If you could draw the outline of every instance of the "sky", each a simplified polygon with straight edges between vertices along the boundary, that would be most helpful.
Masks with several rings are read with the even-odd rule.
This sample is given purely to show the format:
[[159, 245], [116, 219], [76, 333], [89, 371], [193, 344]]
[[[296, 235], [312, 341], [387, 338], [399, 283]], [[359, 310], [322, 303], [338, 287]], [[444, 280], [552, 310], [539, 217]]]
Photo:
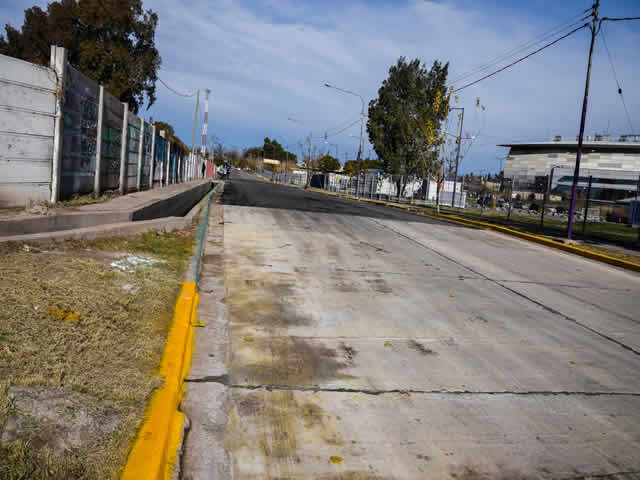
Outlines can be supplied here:
[[[163, 60], [159, 76], [176, 91], [189, 93], [210, 88], [208, 142], [213, 134], [226, 148], [244, 148], [261, 144], [264, 137], [274, 138], [299, 155], [299, 144], [311, 133], [318, 150], [336, 152], [341, 161], [355, 158], [359, 139], [360, 99], [323, 86], [326, 82], [359, 93], [367, 103], [377, 96], [378, 88], [400, 56], [421, 59], [429, 68], [435, 59], [450, 63], [449, 81], [457, 88], [467, 83], [459, 77], [558, 26], [571, 24], [593, 3], [588, 0], [491, 1], [474, 0], [408, 1], [195, 0], [143, 0], [144, 7], [154, 10], [160, 17], [155, 41]], [[465, 108], [464, 137], [475, 137], [462, 162], [460, 172], [498, 172], [507, 150], [497, 144], [521, 141], [546, 141], [557, 135], [574, 138], [578, 134], [589, 46], [590, 33], [585, 29], [498, 75], [458, 92], [458, 106]], [[632, 134], [620, 97], [601, 34], [595, 46], [586, 133]], [[603, 29], [618, 80], [636, 133], [640, 134], [640, 22], [606, 22]], [[192, 144], [195, 99], [178, 96], [158, 82], [156, 104], [139, 114], [172, 124], [184, 142]], [[601, 17], [640, 16], [640, 0], [601, 0]], [[34, 4], [46, 5], [47, 1], [2, 0], [0, 22], [21, 25], [24, 9]], [[197, 125], [196, 145], [201, 145], [202, 104]], [[365, 127], [364, 155], [376, 156], [367, 140]], [[455, 135], [457, 126], [454, 120], [447, 128]], [[343, 133], [330, 135], [351, 123]], [[476, 108], [477, 97], [486, 110]]]

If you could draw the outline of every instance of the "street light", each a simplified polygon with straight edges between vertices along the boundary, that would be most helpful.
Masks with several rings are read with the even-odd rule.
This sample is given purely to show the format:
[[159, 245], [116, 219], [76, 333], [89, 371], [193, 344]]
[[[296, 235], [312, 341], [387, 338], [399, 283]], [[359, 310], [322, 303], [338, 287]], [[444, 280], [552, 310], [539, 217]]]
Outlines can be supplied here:
[[365, 103], [363, 97], [357, 93], [344, 89], [335, 86], [328, 83], [324, 83], [324, 86], [335, 89], [344, 93], [359, 97], [361, 101], [362, 106], [361, 113], [361, 125], [359, 147], [357, 158], [357, 168], [356, 191], [356, 197], [359, 197], [359, 182], [360, 178], [361, 158], [362, 151], [363, 145], [363, 125], [364, 119]]

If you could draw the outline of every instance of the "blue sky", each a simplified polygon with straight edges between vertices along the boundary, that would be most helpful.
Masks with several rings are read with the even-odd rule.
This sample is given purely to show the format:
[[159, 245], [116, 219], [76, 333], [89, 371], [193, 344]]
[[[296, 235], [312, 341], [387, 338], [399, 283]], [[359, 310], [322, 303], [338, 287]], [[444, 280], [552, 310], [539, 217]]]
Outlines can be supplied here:
[[[573, 18], [592, 5], [589, 0], [520, 2], [512, 1], [485, 2], [476, 0], [383, 2], [379, 0], [348, 2], [334, 0], [307, 2], [288, 0], [239, 1], [235, 0], [144, 0], [144, 6], [158, 12], [159, 23], [156, 42], [163, 59], [160, 77], [177, 90], [191, 92], [198, 88], [211, 88], [209, 133], [217, 136], [225, 146], [247, 147], [260, 144], [265, 136], [275, 137], [292, 150], [310, 132], [320, 138], [325, 131], [358, 119], [360, 100], [323, 87], [325, 81], [358, 92], [368, 101], [374, 97], [389, 68], [401, 55], [422, 60], [429, 66], [435, 59], [450, 62], [450, 80]], [[578, 131], [589, 42], [588, 32], [584, 30], [514, 67], [460, 93], [459, 106], [466, 107], [465, 132], [478, 137], [463, 160], [461, 171], [497, 171], [505, 151], [495, 144], [516, 141], [548, 140], [554, 135], [575, 136]], [[640, 131], [640, 22], [605, 24], [605, 34], [636, 133]], [[595, 49], [587, 133], [606, 132], [613, 134], [630, 133], [601, 37]], [[190, 145], [192, 136], [194, 100], [178, 97], [158, 83], [156, 105], [140, 114], [173, 124], [179, 136]], [[602, 16], [640, 16], [640, 0], [602, 0]], [[355, 156], [359, 126], [355, 125], [343, 133], [329, 138], [330, 143], [337, 144], [340, 161]], [[5, 0], [0, 7], [1, 21], [21, 25], [22, 11], [34, 1]], [[473, 107], [477, 97], [488, 107], [484, 113]], [[317, 138], [317, 148], [336, 150]], [[196, 144], [200, 144], [202, 113], [200, 114]], [[289, 122], [288, 117], [295, 117], [299, 123]]]

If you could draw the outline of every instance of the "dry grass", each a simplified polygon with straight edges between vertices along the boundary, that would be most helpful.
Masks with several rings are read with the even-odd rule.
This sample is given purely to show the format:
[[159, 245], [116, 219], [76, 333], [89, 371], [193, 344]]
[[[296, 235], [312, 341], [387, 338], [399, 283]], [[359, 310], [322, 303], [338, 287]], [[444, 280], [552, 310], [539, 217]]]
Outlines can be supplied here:
[[47, 201], [41, 202], [49, 208], [62, 208], [75, 207], [105, 202], [113, 199], [119, 196], [118, 191], [107, 194], [103, 194], [98, 196], [91, 194], [79, 196], [75, 196], [67, 200], [58, 201], [54, 204]]
[[[111, 238], [88, 242], [70, 242], [45, 250], [13, 244], [0, 247], [0, 296], [2, 303], [0, 314], [0, 379], [10, 379], [0, 386], [0, 431], [5, 422], [10, 406], [6, 394], [7, 386], [49, 386], [62, 387], [88, 395], [102, 406], [113, 408], [122, 420], [117, 430], [84, 450], [56, 459], [47, 452], [30, 448], [29, 443], [16, 442], [0, 449], [0, 478], [58, 478], [63, 479], [116, 477], [125, 463], [127, 454], [152, 392], [161, 382], [154, 372], [163, 351], [176, 299], [194, 242], [193, 231], [159, 235], [151, 232], [132, 238]], [[109, 264], [124, 252], [138, 252], [163, 261], [131, 272], [115, 271]], [[123, 285], [135, 285], [135, 293], [124, 290]]]

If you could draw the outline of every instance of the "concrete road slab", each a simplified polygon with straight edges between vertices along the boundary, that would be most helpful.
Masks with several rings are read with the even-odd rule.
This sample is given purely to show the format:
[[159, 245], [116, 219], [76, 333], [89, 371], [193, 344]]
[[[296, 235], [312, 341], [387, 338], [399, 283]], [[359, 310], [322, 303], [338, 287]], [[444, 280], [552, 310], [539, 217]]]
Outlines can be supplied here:
[[200, 317], [206, 325], [198, 330], [184, 408], [192, 421], [185, 448], [183, 478], [288, 479], [425, 479], [631, 479], [640, 473], [640, 368], [638, 313], [640, 306], [640, 276], [498, 234], [262, 182], [235, 173], [211, 224], [201, 287]]

